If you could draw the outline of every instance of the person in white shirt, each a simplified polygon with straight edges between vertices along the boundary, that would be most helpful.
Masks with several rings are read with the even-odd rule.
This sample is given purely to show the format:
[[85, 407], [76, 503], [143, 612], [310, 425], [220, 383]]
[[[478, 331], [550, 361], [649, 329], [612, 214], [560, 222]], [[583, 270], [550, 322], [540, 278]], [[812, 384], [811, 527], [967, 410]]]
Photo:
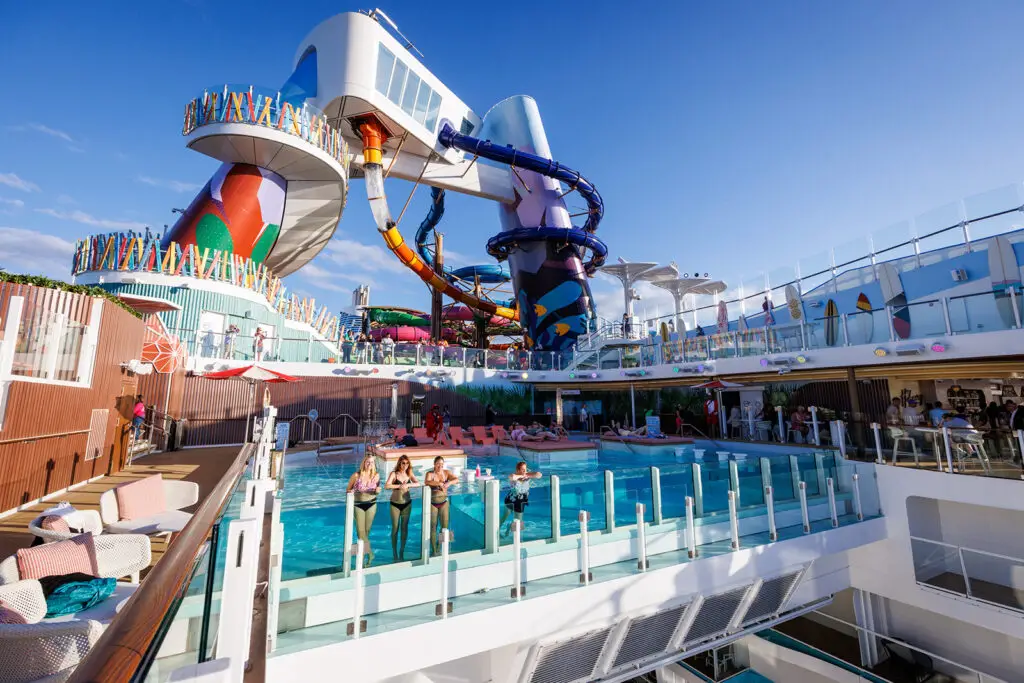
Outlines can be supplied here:
[[395, 344], [389, 333], [385, 333], [383, 340], [382, 338], [383, 356], [384, 363], [390, 364], [394, 364], [394, 352]]
[[589, 430], [588, 419], [588, 413], [584, 404], [580, 409], [579, 414], [580, 421], [581, 425], [581, 429], [585, 432]]
[[902, 420], [905, 425], [912, 426], [918, 426], [921, 422], [922, 417], [916, 406], [916, 401], [910, 400], [906, 406], [902, 409]]
[[890, 424], [899, 424], [901, 420], [901, 410], [902, 402], [898, 397], [894, 397], [891, 404], [886, 411], [886, 422]]

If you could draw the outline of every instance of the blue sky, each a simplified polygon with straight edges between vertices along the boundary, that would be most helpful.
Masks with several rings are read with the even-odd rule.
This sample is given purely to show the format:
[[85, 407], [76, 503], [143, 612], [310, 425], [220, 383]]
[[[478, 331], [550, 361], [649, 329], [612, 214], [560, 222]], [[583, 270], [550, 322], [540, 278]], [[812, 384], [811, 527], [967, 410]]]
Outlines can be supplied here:
[[[479, 113], [507, 95], [526, 93], [537, 98], [555, 158], [584, 172], [601, 190], [607, 210], [600, 232], [614, 259], [678, 261], [683, 271], [703, 270], [735, 284], [876, 232], [950, 201], [1024, 178], [1024, 68], [1019, 35], [1024, 3], [865, 2], [793, 2], [645, 3], [501, 3], [447, 4], [397, 1], [382, 7], [425, 54], [425, 64]], [[289, 75], [296, 46], [313, 27], [331, 14], [360, 7], [316, 0], [300, 3], [169, 1], [8, 3], [0, 11], [0, 78], [10, 102], [0, 112], [0, 267], [67, 277], [72, 240], [90, 233], [172, 223], [171, 207], [185, 207], [217, 163], [185, 148], [180, 132], [183, 105], [205, 87], [226, 82], [278, 86]], [[372, 282], [374, 302], [428, 308], [429, 300], [421, 283], [388, 257], [373, 226], [362, 181], [356, 180], [333, 247], [313, 262], [315, 268], [288, 278], [289, 287], [339, 308], [356, 282]], [[483, 200], [451, 196], [442, 226], [457, 263], [486, 262], [483, 244], [498, 228], [495, 206]], [[617, 286], [596, 279], [594, 290], [606, 316], [622, 310]], [[408, 233], [424, 212], [429, 193], [421, 188], [409, 209]], [[647, 309], [667, 312], [667, 299], [645, 291]], [[410, 185], [393, 181], [388, 195], [402, 202]]]

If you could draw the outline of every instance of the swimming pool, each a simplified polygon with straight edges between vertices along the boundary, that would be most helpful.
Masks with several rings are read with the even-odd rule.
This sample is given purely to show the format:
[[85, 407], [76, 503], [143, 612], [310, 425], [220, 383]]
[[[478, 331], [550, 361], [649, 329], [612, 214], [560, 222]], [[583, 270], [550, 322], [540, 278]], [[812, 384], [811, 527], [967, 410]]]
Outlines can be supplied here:
[[[637, 523], [636, 503], [644, 503], [646, 521], [654, 522], [652, 466], [658, 468], [662, 519], [684, 517], [686, 496], [697, 498], [697, 518], [728, 514], [728, 490], [738, 490], [740, 509], [764, 505], [764, 486], [771, 482], [776, 503], [797, 500], [799, 483], [805, 482], [808, 498], [825, 494], [824, 481], [829, 477], [836, 478], [836, 456], [831, 452], [758, 445], [747, 447], [743, 454], [733, 454], [733, 461], [721, 460], [712, 442], [699, 442], [680, 451], [671, 446], [644, 456], [598, 448], [581, 441], [586, 457], [529, 466], [545, 475], [531, 485], [529, 504], [523, 516], [523, 542], [552, 538], [552, 508], [559, 511], [559, 534], [568, 535], [580, 533], [579, 511], [586, 510], [590, 515], [588, 530], [599, 530]], [[353, 455], [350, 460], [324, 465], [286, 465], [281, 518], [284, 528], [283, 580], [343, 571], [345, 488], [349, 477], [356, 469], [361, 456]], [[463, 479], [449, 490], [452, 554], [485, 548], [484, 481]], [[394, 562], [390, 492], [382, 491], [369, 537], [377, 566]], [[514, 455], [467, 455], [467, 470], [490, 468], [501, 485], [502, 498], [507, 490], [507, 476], [521, 459]], [[409, 532], [404, 554], [405, 562], [421, 559], [422, 512], [420, 490], [413, 490]], [[558, 505], [552, 504], [552, 475], [558, 475]], [[614, 511], [609, 520], [608, 506], [609, 485]], [[500, 543], [511, 543], [509, 536], [503, 535]], [[612, 482], [607, 481], [605, 472], [612, 472]]]

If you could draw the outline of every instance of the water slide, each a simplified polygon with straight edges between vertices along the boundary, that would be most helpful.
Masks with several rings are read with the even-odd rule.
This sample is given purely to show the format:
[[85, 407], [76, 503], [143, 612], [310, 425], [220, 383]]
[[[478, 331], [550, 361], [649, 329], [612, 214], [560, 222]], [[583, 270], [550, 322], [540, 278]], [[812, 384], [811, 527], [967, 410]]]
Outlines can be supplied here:
[[[426, 253], [417, 254], [405, 242], [390, 213], [383, 181], [382, 148], [388, 137], [382, 125], [370, 116], [359, 122], [357, 128], [363, 140], [364, 174], [371, 211], [388, 247], [430, 287], [480, 312], [522, 322], [526, 346], [555, 351], [570, 347], [577, 336], [586, 333], [595, 315], [587, 277], [604, 263], [608, 248], [594, 235], [603, 214], [603, 203], [595, 187], [581, 174], [550, 159], [547, 142], [534, 100], [517, 96], [499, 103], [488, 113], [482, 130], [507, 146], [457, 133], [448, 122], [441, 122], [440, 144], [470, 153], [478, 157], [509, 166], [516, 197], [514, 204], [499, 207], [503, 231], [488, 241], [488, 252], [500, 260], [509, 260], [518, 309], [486, 300], [455, 285], [447, 277], [434, 272]], [[587, 219], [582, 228], [572, 227], [560, 183], [581, 194], [588, 205]], [[426, 222], [439, 220], [444, 208], [437, 195]], [[583, 264], [581, 252], [590, 251], [590, 259]]]

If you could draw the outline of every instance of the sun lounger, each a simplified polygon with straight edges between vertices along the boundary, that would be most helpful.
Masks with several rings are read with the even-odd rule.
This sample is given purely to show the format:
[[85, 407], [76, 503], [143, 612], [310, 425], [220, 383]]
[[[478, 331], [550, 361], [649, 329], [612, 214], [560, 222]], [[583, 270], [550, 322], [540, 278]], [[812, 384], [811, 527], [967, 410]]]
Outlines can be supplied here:
[[456, 446], [461, 446], [472, 445], [473, 441], [471, 436], [465, 434], [461, 427], [451, 426], [449, 430], [452, 442]]
[[481, 445], [493, 445], [496, 443], [495, 439], [488, 436], [487, 434], [486, 427], [480, 426], [473, 426], [471, 429], [476, 442]]

